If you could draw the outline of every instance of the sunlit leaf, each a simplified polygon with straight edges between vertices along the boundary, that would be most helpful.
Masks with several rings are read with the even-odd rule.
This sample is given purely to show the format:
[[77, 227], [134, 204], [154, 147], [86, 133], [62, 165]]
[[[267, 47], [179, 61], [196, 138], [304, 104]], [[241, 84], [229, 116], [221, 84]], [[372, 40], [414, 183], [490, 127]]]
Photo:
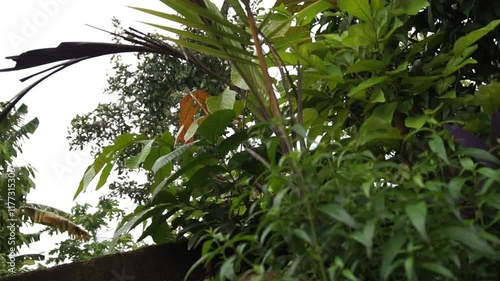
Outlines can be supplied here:
[[126, 166], [130, 169], [134, 169], [138, 168], [140, 164], [144, 161], [151, 151], [152, 146], [155, 141], [153, 140], [149, 140], [151, 141], [146, 142], [142, 149], [140, 153], [135, 156], [130, 158], [125, 161]]
[[208, 112], [213, 113], [217, 111], [217, 110], [226, 109], [233, 109], [235, 102], [236, 92], [231, 90], [227, 87], [222, 94], [218, 96], [209, 97], [206, 101]]
[[409, 128], [418, 129], [422, 128], [425, 124], [431, 117], [427, 115], [421, 115], [417, 116], [410, 116], [405, 119], [405, 126]]
[[338, 8], [343, 11], [347, 12], [352, 15], [364, 21], [368, 22], [372, 20], [372, 18], [369, 1], [367, 0], [338, 0]]
[[199, 141], [195, 141], [190, 143], [183, 145], [170, 153], [157, 159], [155, 163], [152, 168], [152, 171], [155, 173], [160, 169], [171, 162], [172, 161], [176, 158], [180, 156], [184, 153], [190, 148], [198, 142]]

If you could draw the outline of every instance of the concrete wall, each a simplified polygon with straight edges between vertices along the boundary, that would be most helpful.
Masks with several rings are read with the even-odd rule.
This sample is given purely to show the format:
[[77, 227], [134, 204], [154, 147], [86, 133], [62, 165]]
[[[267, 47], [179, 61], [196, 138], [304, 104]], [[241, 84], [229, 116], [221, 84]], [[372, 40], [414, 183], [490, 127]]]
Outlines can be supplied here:
[[[61, 265], [56, 267], [0, 278], [0, 281], [182, 281], [187, 272], [193, 263], [200, 257], [200, 251], [187, 251], [187, 246], [185, 242], [181, 244], [170, 244], [150, 246], [135, 251], [104, 256], [87, 261]], [[194, 281], [203, 280], [203, 270], [199, 269], [187, 280]]]

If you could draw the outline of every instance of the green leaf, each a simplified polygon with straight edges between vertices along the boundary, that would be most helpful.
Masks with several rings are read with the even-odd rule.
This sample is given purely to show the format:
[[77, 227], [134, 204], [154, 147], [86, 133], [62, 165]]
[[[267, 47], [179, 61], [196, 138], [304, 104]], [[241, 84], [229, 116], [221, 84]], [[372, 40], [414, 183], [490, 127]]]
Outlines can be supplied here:
[[376, 72], [384, 70], [386, 65], [383, 61], [377, 60], [359, 60], [350, 66], [345, 72], [346, 74], [367, 71], [372, 71]]
[[386, 101], [385, 96], [385, 95], [382, 89], [378, 88], [377, 88], [375, 89], [374, 89], [371, 95], [369, 102], [372, 103], [382, 103]]
[[464, 244], [472, 249], [470, 250], [476, 251], [482, 255], [493, 258], [499, 258], [493, 249], [482, 239], [475, 233], [471, 230], [463, 227], [457, 227], [453, 226], [451, 227], [447, 227], [439, 229], [440, 234], [446, 237]]
[[349, 110], [345, 109], [340, 109], [337, 113], [333, 120], [332, 134], [332, 138], [337, 141], [341, 139], [342, 133], [342, 129], [345, 122], [349, 115]]
[[457, 98], [456, 93], [456, 91], [455, 90], [451, 90], [438, 97], [440, 99], [452, 99], [452, 100]]
[[[178, 35], [181, 37], [189, 39], [204, 44], [208, 44], [214, 46], [221, 47], [219, 48], [224, 48], [230, 51], [241, 52], [241, 54], [252, 55], [246, 52], [239, 47], [228, 44], [224, 44], [224, 42], [216, 39], [212, 39], [212, 38], [205, 35], [201, 35], [188, 31], [180, 29], [172, 28], [168, 26], [160, 25], [146, 22], [142, 22], [142, 23], [168, 31]], [[251, 42], [244, 39], [243, 43], [249, 44]], [[237, 41], [241, 41], [241, 39], [236, 36]], [[234, 35], [229, 35], [230, 38], [234, 38]], [[222, 30], [220, 33], [224, 33]]]
[[137, 169], [142, 162], [144, 162], [144, 161], [151, 151], [152, 146], [155, 141], [154, 138], [153, 140], [147, 141], [140, 153], [135, 156], [125, 160], [125, 162], [126, 166], [130, 169]]
[[375, 32], [372, 31], [373, 25], [364, 23], [361, 23], [350, 26], [347, 32], [347, 36], [341, 39], [341, 43], [345, 46], [351, 47], [366, 46], [376, 43], [377, 40]]
[[248, 134], [246, 130], [241, 130], [243, 131], [239, 131], [227, 138], [222, 141], [219, 146], [219, 152], [221, 155], [225, 155], [229, 152], [235, 149], [243, 143], [244, 141], [248, 139]]
[[455, 200], [457, 200], [460, 198], [461, 194], [461, 190], [467, 179], [465, 178], [457, 177], [455, 177], [451, 179], [448, 185], [448, 186], [450, 193]]
[[414, 257], [412, 256], [408, 256], [404, 261], [404, 265], [406, 276], [406, 280], [413, 280], [413, 276], [415, 275], [414, 270]]
[[429, 2], [426, 0], [407, 0], [409, 1], [405, 1], [404, 12], [405, 14], [410, 15], [416, 15], [424, 8], [429, 6]]
[[352, 96], [360, 91], [364, 90], [368, 88], [381, 83], [385, 81], [390, 77], [388, 76], [374, 76], [362, 82], [358, 85], [350, 90], [348, 95], [351, 96]]
[[220, 280], [235, 280], [234, 264], [236, 257], [237, 256], [232, 256], [226, 259], [225, 259], [221, 267], [219, 272]]
[[372, 0], [370, 1], [371, 9], [375, 11], [380, 9], [383, 8], [386, 2], [385, 0]]
[[[164, 217], [158, 217], [161, 219], [156, 219], [152, 221], [150, 227], [154, 228], [150, 231], [150, 234], [155, 244], [163, 244], [175, 241], [175, 236], [172, 232], [166, 221]], [[147, 229], [143, 232], [142, 236], [146, 237], [149, 233], [147, 233]], [[139, 241], [142, 239], [138, 239]]]
[[442, 72], [442, 76], [445, 77], [446, 77], [459, 70], [465, 66], [469, 64], [477, 64], [477, 62], [475, 59], [469, 58], [468, 59], [461, 61], [459, 64], [451, 66], [451, 65], [446, 67]]
[[21, 129], [22, 132], [26, 132], [28, 134], [32, 134], [35, 132], [39, 125], [39, 119], [37, 118], [33, 118], [32, 120], [22, 126]]
[[353, 228], [358, 229], [359, 225], [347, 212], [341, 205], [336, 204], [332, 203], [333, 204], [324, 205], [319, 207], [320, 211], [334, 219], [339, 221]]
[[306, 25], [308, 24], [317, 17], [317, 15], [324, 11], [329, 9], [333, 7], [331, 1], [323, 0], [319, 0], [321, 1], [316, 1], [306, 7], [297, 13], [295, 17], [297, 19], [298, 25]]
[[[232, 29], [235, 33], [245, 34], [247, 31], [240, 27], [235, 25], [226, 18], [222, 17], [218, 9], [212, 5], [208, 4], [207, 3], [206, 8], [200, 6], [193, 2], [187, 1], [171, 1], [161, 0], [161, 2], [168, 6], [177, 12], [185, 18], [189, 20], [189, 23], [183, 23], [187, 26], [192, 26], [189, 24], [204, 23], [203, 19], [210, 19], [218, 24], [213, 26], [219, 25], [224, 28]], [[207, 29], [213, 25], [205, 24]]]
[[465, 148], [462, 150], [465, 155], [468, 155], [474, 158], [478, 161], [483, 163], [488, 162], [492, 163], [496, 165], [500, 165], [500, 160], [492, 154], [489, 152], [485, 150], [476, 148]]
[[457, 280], [456, 279], [456, 278], [452, 272], [450, 270], [443, 266], [437, 263], [423, 262], [425, 263], [420, 264], [419, 266], [425, 269], [439, 274], [449, 279]]
[[307, 136], [307, 132], [305, 128], [300, 124], [296, 124], [291, 128], [294, 133], [297, 133], [298, 136], [305, 139]]
[[272, 39], [284, 37], [290, 28], [291, 18], [283, 15], [275, 13], [275, 14], [271, 13], [269, 19], [260, 23], [259, 28], [266, 38]]
[[214, 144], [216, 143], [218, 139], [232, 122], [235, 116], [235, 114], [233, 110], [226, 109], [222, 109], [208, 116], [199, 127], [196, 133], [209, 142], [209, 143]]
[[303, 120], [303, 122], [306, 127], [310, 126], [313, 121], [317, 116], [318, 118], [318, 113], [316, 109], [314, 108], [304, 108], [302, 112]]
[[486, 113], [491, 116], [496, 109], [497, 111], [500, 107], [500, 82], [493, 81], [489, 84], [485, 85], [480, 85], [478, 90], [474, 95], [476, 104], [479, 104]]
[[437, 156], [447, 163], [449, 163], [449, 159], [448, 161], [446, 150], [443, 141], [440, 136], [434, 135], [433, 135], [431, 140], [429, 141], [428, 145], [432, 152], [436, 153]]
[[487, 199], [486, 200], [486, 204], [490, 205], [491, 207], [495, 208], [500, 211], [500, 194], [498, 193], [490, 195], [489, 195]]
[[358, 231], [353, 234], [352, 235], [353, 239], [359, 242], [365, 246], [366, 248], [368, 258], [371, 258], [372, 256], [373, 236], [374, 238], [376, 223], [376, 219], [372, 219], [365, 223], [363, 230], [363, 232]]
[[[110, 162], [117, 157], [128, 147], [133, 143], [137, 141], [141, 141], [145, 139], [145, 135], [124, 134], [117, 137], [114, 144], [111, 145], [104, 148], [102, 153], [94, 160], [94, 163], [87, 168], [74, 196], [74, 200], [83, 190], [85, 190], [92, 181], [106, 164], [111, 163], [109, 164], [114, 165]], [[107, 178], [112, 167], [106, 167], [106, 173], [103, 174], [99, 183], [100, 188], [105, 182]]]
[[176, 158], [180, 156], [184, 153], [190, 148], [198, 142], [199, 141], [196, 141], [183, 145], [170, 153], [157, 159], [155, 163], [152, 168], [152, 171], [155, 173], [163, 167], [168, 164]]
[[312, 243], [312, 241], [310, 237], [304, 230], [297, 228], [296, 227], [293, 231], [293, 234], [305, 242], [311, 245]]
[[[384, 42], [390, 39], [393, 34], [399, 27], [403, 26], [403, 23], [398, 17], [394, 18], [394, 23], [393, 23], [391, 28], [387, 34], [380, 40], [383, 42]], [[406, 70], [402, 68], [402, 65], [398, 66], [395, 70], [391, 71], [388, 71], [387, 74], [393, 74], [398, 73], [404, 70]]]
[[393, 261], [400, 251], [406, 240], [405, 236], [402, 234], [394, 234], [389, 240], [383, 247], [382, 256], [382, 264], [380, 270], [381, 280], [387, 280], [392, 272], [396, 268], [393, 265]]
[[[170, 147], [170, 143], [169, 145], [161, 145], [153, 147], [152, 147], [151, 151], [144, 161], [143, 164], [143, 168], [147, 170], [151, 171], [152, 168], [157, 159], [162, 156], [166, 155], [172, 151]], [[172, 145], [173, 147], [173, 142]]]
[[372, 17], [370, 9], [369, 1], [367, 0], [338, 0], [338, 7], [339, 9], [348, 13], [364, 21], [368, 22], [372, 20]]
[[102, 171], [98, 182], [96, 186], [96, 190], [98, 190], [105, 185], [110, 174], [114, 166], [114, 163], [110, 162], [108, 162]]
[[406, 118], [405, 121], [405, 126], [409, 128], [418, 129], [422, 128], [423, 126], [431, 117], [427, 115], [421, 115], [419, 116], [411, 116]]
[[408, 62], [403, 62], [405, 63], [400, 64], [396, 69], [388, 71], [386, 71], [386, 74], [393, 75], [397, 74], [404, 71], [408, 70], [408, 64], [409, 66]]
[[167, 20], [173, 21], [182, 25], [189, 26], [200, 30], [204, 30], [208, 32], [214, 33], [218, 33], [222, 36], [229, 39], [234, 40], [242, 44], [248, 44], [251, 37], [246, 31], [234, 25], [231, 27], [238, 31], [234, 33], [230, 33], [223, 30], [217, 29], [200, 22], [196, 22], [174, 15], [168, 14], [153, 10], [135, 7], [130, 7], [136, 10], [140, 11], [156, 16], [160, 17]]
[[224, 168], [218, 165], [211, 165], [209, 166], [204, 166], [197, 170], [184, 185], [185, 185], [187, 192], [191, 192], [191, 196], [194, 197], [202, 196], [212, 188], [217, 183], [209, 180], [218, 175], [222, 175], [227, 172]]
[[343, 269], [342, 271], [342, 275], [346, 278], [348, 279], [346, 280], [355, 281], [360, 281], [360, 279], [359, 279], [353, 274], [351, 270], [347, 269]]
[[380, 140], [399, 139], [402, 137], [400, 133], [399, 129], [392, 127], [392, 121], [393, 117], [397, 104], [396, 102], [386, 104], [382, 104], [376, 107], [373, 113], [364, 121], [359, 130], [357, 137], [360, 144], [364, 144], [370, 141]]
[[411, 222], [420, 234], [424, 240], [429, 241], [426, 231], [425, 226], [427, 211], [427, 206], [425, 202], [418, 202], [420, 203], [410, 204], [406, 205], [405, 209], [406, 213], [410, 219]]
[[453, 47], [453, 52], [455, 56], [461, 55], [464, 50], [468, 47], [470, 46], [490, 32], [494, 30], [500, 23], [500, 20], [495, 20], [493, 21], [492, 21], [486, 26], [482, 28], [475, 30], [460, 38], [456, 40], [456, 41]]
[[211, 114], [219, 110], [224, 109], [233, 109], [235, 102], [236, 92], [231, 90], [228, 88], [226, 88], [221, 95], [209, 97], [206, 102], [208, 110]]
[[140, 223], [151, 216], [147, 216], [147, 214], [152, 210], [150, 209], [145, 209], [137, 208], [133, 213], [129, 215], [120, 222], [119, 227], [115, 232], [113, 236], [113, 240], [117, 239], [124, 234], [128, 232]]
[[193, 50], [197, 52], [216, 57], [234, 62], [237, 62], [250, 65], [254, 64], [250, 57], [246, 56], [242, 58], [241, 55], [245, 53], [244, 49], [240, 51], [238, 56], [231, 54], [224, 50], [217, 49], [213, 47], [206, 46], [184, 40], [177, 39], [172, 37], [162, 36], [165, 39], [173, 42], [180, 46]]
[[441, 37], [445, 36], [445, 32], [437, 32], [421, 40], [416, 43], [411, 45], [411, 48], [408, 54], [406, 60], [410, 60], [417, 54], [425, 50], [425, 48], [430, 48], [428, 47], [437, 43], [435, 42], [440, 42]]

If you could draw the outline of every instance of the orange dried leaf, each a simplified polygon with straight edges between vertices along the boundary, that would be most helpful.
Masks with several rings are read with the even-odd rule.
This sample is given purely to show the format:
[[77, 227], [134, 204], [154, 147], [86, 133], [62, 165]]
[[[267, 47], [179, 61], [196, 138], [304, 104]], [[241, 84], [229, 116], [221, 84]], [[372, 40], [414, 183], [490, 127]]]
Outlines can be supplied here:
[[209, 115], [208, 110], [206, 103], [206, 100], [211, 96], [207, 93], [203, 91], [193, 91], [191, 94], [195, 100], [202, 108], [205, 114]]
[[194, 121], [195, 117], [201, 107], [206, 114], [208, 114], [208, 110], [207, 108], [206, 101], [209, 96], [206, 92], [202, 91], [195, 91], [183, 97], [180, 102], [179, 124], [180, 130], [176, 138], [176, 143], [184, 144], [194, 141], [191, 137], [188, 141], [184, 140], [184, 136]]

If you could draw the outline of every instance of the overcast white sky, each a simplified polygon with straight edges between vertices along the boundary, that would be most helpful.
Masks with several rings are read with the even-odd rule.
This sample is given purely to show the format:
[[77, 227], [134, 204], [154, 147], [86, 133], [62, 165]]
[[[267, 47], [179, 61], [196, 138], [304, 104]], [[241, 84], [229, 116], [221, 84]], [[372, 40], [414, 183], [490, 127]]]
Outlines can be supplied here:
[[[88, 153], [70, 152], [66, 137], [70, 120], [78, 113], [84, 113], [94, 109], [99, 102], [109, 101], [111, 97], [101, 94], [106, 84], [106, 73], [110, 68], [109, 55], [77, 64], [66, 69], [51, 77], [29, 92], [22, 102], [28, 105], [30, 117], [39, 117], [40, 126], [33, 136], [23, 144], [22, 162], [31, 164], [37, 171], [35, 181], [37, 188], [30, 193], [28, 198], [30, 202], [44, 204], [69, 212], [74, 203], [72, 199], [85, 169], [92, 161]], [[110, 42], [110, 35], [85, 26], [87, 24], [113, 31], [111, 23], [112, 16], [121, 19], [124, 27], [133, 26], [145, 31], [150, 30], [138, 21], [158, 21], [152, 17], [126, 7], [135, 6], [166, 10], [159, 0], [108, 0], [104, 1], [90, 0], [85, 1], [67, 0], [31, 0], [27, 1], [8, 1], [0, 4], [0, 68], [12, 67], [15, 63], [3, 57], [19, 54], [27, 50], [57, 46], [60, 42], [79, 41]], [[31, 81], [22, 83], [18, 80], [37, 71], [30, 69], [24, 71], [0, 73], [0, 100], [5, 101], [27, 86]], [[31, 248], [34, 252], [44, 252], [54, 247], [54, 240], [41, 237], [46, 242], [34, 244]], [[80, 195], [76, 202], [90, 202], [94, 204], [101, 193], [93, 191]]]

